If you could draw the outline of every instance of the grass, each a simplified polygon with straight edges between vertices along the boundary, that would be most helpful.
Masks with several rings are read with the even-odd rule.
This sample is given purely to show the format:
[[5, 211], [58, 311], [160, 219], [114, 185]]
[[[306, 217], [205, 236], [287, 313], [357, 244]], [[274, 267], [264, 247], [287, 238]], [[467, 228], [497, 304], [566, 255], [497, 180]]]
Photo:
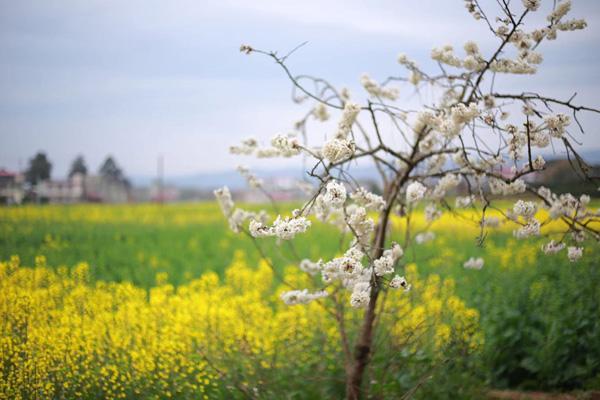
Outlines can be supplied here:
[[[578, 263], [568, 263], [565, 254], [547, 256], [538, 251], [545, 239], [518, 241], [512, 237], [510, 225], [490, 230], [483, 246], [479, 247], [476, 239], [480, 232], [476, 224], [447, 216], [432, 226], [437, 236], [433, 242], [409, 247], [403, 261], [417, 264], [421, 275], [437, 274], [442, 278], [452, 278], [456, 283], [456, 293], [470, 306], [479, 311], [485, 344], [474, 360], [464, 367], [466, 376], [476, 377], [489, 386], [549, 390], [600, 388], [600, 273], [598, 269], [600, 253], [593, 243], [587, 243], [583, 258]], [[7, 260], [12, 255], [19, 255], [24, 265], [33, 265], [37, 255], [45, 255], [48, 265], [70, 267], [82, 261], [89, 262], [92, 280], [130, 282], [147, 290], [156, 286], [156, 274], [166, 272], [170, 283], [182, 286], [212, 270], [221, 276], [234, 260], [235, 250], [240, 250], [249, 266], [259, 265], [260, 255], [249, 238], [230, 232], [217, 206], [212, 203], [168, 205], [118, 205], [30, 206], [0, 209], [0, 260]], [[340, 251], [340, 236], [330, 227], [315, 224], [308, 233], [295, 239], [296, 251], [302, 258], [328, 260]], [[275, 241], [265, 240], [267, 251], [278, 269], [295, 264], [293, 250], [285, 244], [281, 253], [275, 251]], [[462, 265], [471, 255], [485, 258], [485, 266], [481, 271], [465, 270]], [[406, 224], [395, 217], [391, 233], [393, 239], [403, 242]], [[411, 229], [416, 233], [426, 225], [418, 212]], [[558, 226], [550, 224], [544, 233], [555, 230]]]

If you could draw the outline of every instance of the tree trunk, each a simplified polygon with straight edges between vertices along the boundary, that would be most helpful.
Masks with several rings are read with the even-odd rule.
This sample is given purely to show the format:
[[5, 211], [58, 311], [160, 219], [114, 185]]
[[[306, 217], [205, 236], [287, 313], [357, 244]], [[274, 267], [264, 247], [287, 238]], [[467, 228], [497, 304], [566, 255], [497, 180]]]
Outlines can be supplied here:
[[377, 288], [372, 288], [370, 301], [366, 311], [360, 335], [356, 343], [354, 351], [354, 359], [347, 377], [346, 388], [346, 398], [349, 400], [357, 400], [360, 398], [362, 382], [365, 370], [370, 360], [373, 337], [373, 326], [376, 314], [376, 307], [379, 291]]
[[[361, 396], [361, 387], [365, 371], [370, 361], [374, 332], [374, 323], [376, 316], [376, 308], [380, 290], [380, 283], [377, 277], [373, 276], [371, 288], [370, 300], [366, 311], [361, 329], [354, 348], [354, 357], [348, 370], [346, 378], [346, 398], [349, 400], [358, 400]], [[386, 236], [391, 210], [400, 188], [407, 178], [411, 170], [410, 168], [402, 175], [398, 175], [396, 178], [385, 191], [386, 195], [386, 206], [380, 215], [376, 234], [373, 241], [373, 259], [380, 258], [384, 251]]]

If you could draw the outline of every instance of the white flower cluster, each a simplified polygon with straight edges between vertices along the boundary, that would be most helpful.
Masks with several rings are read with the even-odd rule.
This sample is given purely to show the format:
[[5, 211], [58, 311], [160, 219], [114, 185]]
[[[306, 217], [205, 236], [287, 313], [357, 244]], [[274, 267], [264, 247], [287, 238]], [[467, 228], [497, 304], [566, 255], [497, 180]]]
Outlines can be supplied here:
[[546, 116], [544, 119], [547, 128], [551, 136], [558, 138], [562, 138], [565, 132], [566, 126], [570, 125], [571, 121], [570, 117], [564, 114], [560, 114]]
[[577, 247], [571, 246], [570, 248], [569, 246], [567, 250], [568, 254], [568, 258], [571, 262], [575, 262], [579, 260], [583, 255], [583, 248], [581, 247]]
[[513, 231], [513, 235], [518, 239], [522, 239], [527, 238], [533, 236], [539, 236], [540, 232], [540, 223], [537, 219], [533, 218], [526, 221], [525, 225], [524, 225], [518, 229]]
[[533, 169], [537, 171], [544, 169], [546, 162], [542, 156], [540, 155], [539, 155], [533, 160], [532, 165], [533, 163]]
[[416, 63], [412, 60], [408, 58], [407, 54], [400, 54], [397, 59], [398, 63], [402, 65], [408, 69], [411, 73], [409, 80], [410, 83], [416, 86], [418, 85], [422, 78], [422, 75], [418, 68]]
[[412, 204], [416, 203], [424, 198], [427, 191], [427, 189], [421, 182], [415, 181], [409, 184], [406, 189], [406, 200], [407, 204]]
[[343, 139], [345, 140], [337, 139], [333, 138], [325, 143], [322, 150], [322, 154], [324, 158], [335, 164], [340, 163], [352, 157], [355, 151], [355, 146], [354, 141]]
[[[301, 146], [295, 134], [291, 134], [285, 135], [279, 134], [274, 137], [271, 141], [271, 145], [277, 152], [277, 156], [289, 157], [300, 154]], [[260, 157], [259, 153], [256, 155]]]
[[318, 103], [315, 107], [312, 112], [313, 116], [318, 120], [323, 122], [328, 120], [330, 116], [328, 112], [327, 107], [322, 103]]
[[537, 68], [529, 63], [524, 59], [510, 60], [512, 59], [498, 59], [493, 61], [490, 65], [489, 69], [494, 72], [499, 73], [522, 74], [533, 74], [537, 72]]
[[522, 193], [526, 191], [526, 186], [525, 182], [521, 179], [517, 179], [510, 183], [506, 183], [506, 182], [500, 179], [494, 177], [490, 177], [488, 184], [491, 192], [495, 195], [501, 195], [508, 196]]
[[446, 174], [439, 180], [434, 189], [432, 195], [433, 199], [440, 199], [444, 197], [448, 191], [453, 189], [457, 187], [460, 183], [460, 176], [455, 174]]
[[436, 48], [432, 49], [431, 54], [432, 59], [441, 63], [449, 65], [455, 67], [461, 67], [462, 63], [460, 59], [454, 54], [454, 50], [452, 45], [446, 45], [440, 48]]
[[513, 205], [513, 210], [516, 215], [521, 216], [525, 219], [528, 220], [534, 217], [537, 211], [537, 206], [534, 202], [528, 201], [519, 200]]
[[224, 187], [217, 189], [213, 192], [222, 211], [225, 217], [229, 217], [233, 211], [235, 207], [229, 188], [225, 185]]
[[328, 293], [325, 291], [321, 291], [313, 293], [309, 293], [307, 289], [301, 290], [294, 290], [285, 292], [281, 294], [281, 298], [285, 304], [290, 305], [307, 304], [314, 300], [321, 298], [327, 297]]
[[537, 193], [541, 196], [550, 204], [549, 209], [550, 216], [553, 220], [564, 216], [582, 219], [592, 216], [592, 213], [587, 208], [591, 198], [587, 195], [583, 195], [578, 199], [569, 193], [563, 194], [559, 196], [553, 193], [547, 187], [540, 187]]
[[347, 223], [356, 237], [357, 241], [362, 244], [366, 244], [369, 242], [371, 234], [373, 233], [375, 226], [374, 220], [368, 217], [367, 210], [363, 207], [353, 205], [355, 206], [348, 208], [349, 215], [347, 221]]
[[336, 134], [329, 140], [325, 143], [321, 151], [323, 157], [330, 161], [332, 163], [340, 163], [352, 157], [355, 151], [355, 146], [354, 141], [348, 138], [351, 128], [355, 121], [360, 110], [359, 106], [353, 103], [347, 102], [345, 105], [341, 118], [338, 124], [338, 128]]
[[541, 2], [541, 0], [522, 0], [524, 7], [530, 11], [537, 11], [540, 6]]
[[250, 171], [248, 167], [241, 165], [237, 167], [238, 172], [245, 178], [250, 186], [250, 187], [255, 188], [260, 188], [264, 185], [262, 180], [258, 178]]
[[347, 228], [344, 218], [342, 209], [347, 198], [346, 189], [343, 184], [331, 180], [325, 187], [324, 191], [317, 196], [311, 210], [318, 219], [324, 222], [327, 221], [338, 226], [341, 230], [345, 231]]
[[351, 306], [357, 308], [366, 307], [370, 303], [371, 289], [370, 283], [367, 281], [359, 281], [354, 284], [353, 290], [351, 295], [350, 302]]
[[478, 45], [474, 41], [469, 41], [464, 45], [464, 49], [467, 55], [463, 61], [463, 65], [465, 69], [472, 71], [478, 71], [484, 68], [486, 64], [485, 60], [479, 51]]
[[322, 278], [325, 283], [330, 283], [336, 280], [342, 281], [345, 286], [349, 286], [354, 281], [358, 279], [363, 279], [367, 275], [366, 270], [363, 266], [361, 261], [365, 254], [358, 247], [352, 247], [341, 257], [335, 258], [322, 265]]
[[[326, 284], [330, 284], [335, 281], [339, 281], [345, 288], [351, 291], [350, 304], [354, 307], [364, 307], [369, 303], [371, 292], [371, 281], [374, 275], [378, 276], [382, 276], [390, 274], [394, 272], [394, 265], [398, 259], [403, 256], [403, 250], [399, 245], [394, 243], [390, 249], [384, 251], [382, 256], [373, 262], [373, 266], [369, 267], [363, 266], [362, 261], [365, 255], [358, 247], [354, 246], [347, 250], [343, 256], [335, 258], [326, 263], [321, 260], [315, 263], [309, 260], [303, 260], [300, 265], [300, 268], [312, 275], [321, 272], [322, 279]], [[410, 287], [403, 278], [395, 277], [389, 285], [395, 288], [402, 287], [407, 291]], [[299, 294], [296, 290], [293, 294]]]
[[271, 147], [260, 148], [256, 140], [252, 138], [243, 140], [240, 146], [230, 146], [229, 150], [231, 154], [242, 155], [254, 155], [259, 158], [286, 157], [291, 157], [300, 154], [302, 147], [294, 132], [286, 135], [278, 134], [271, 141]]
[[250, 155], [256, 151], [258, 147], [258, 141], [253, 138], [249, 138], [242, 141], [241, 145], [237, 146], [230, 146], [228, 151], [232, 154], [239, 155]]
[[398, 90], [395, 88], [388, 88], [380, 86], [377, 82], [370, 78], [368, 75], [365, 74], [361, 76], [361, 84], [363, 87], [371, 96], [376, 97], [385, 98], [391, 100], [396, 100], [398, 97]]
[[299, 263], [299, 268], [303, 271], [311, 275], [315, 275], [323, 269], [323, 262], [320, 258], [320, 260], [316, 262], [312, 262], [312, 261], [308, 259], [304, 259]]
[[470, 196], [458, 197], [456, 197], [455, 202], [455, 207], [458, 208], [465, 208], [471, 206], [475, 201], [475, 197], [471, 195]]
[[353, 192], [350, 196], [351, 198], [356, 204], [365, 208], [368, 210], [377, 211], [382, 211], [386, 204], [384, 199], [380, 196], [367, 191], [367, 190], [361, 187], [359, 189]]
[[394, 289], [402, 288], [406, 291], [410, 291], [411, 287], [403, 276], [395, 275], [393, 279], [389, 282], [389, 286]]
[[236, 233], [239, 233], [245, 221], [250, 220], [257, 223], [265, 223], [268, 217], [265, 211], [261, 211], [258, 213], [247, 211], [240, 208], [236, 208], [231, 196], [230, 190], [226, 186], [222, 188], [217, 189], [213, 192], [221, 209], [229, 224], [231, 230]]
[[430, 204], [425, 207], [425, 218], [426, 222], [431, 223], [440, 218], [442, 214], [441, 210], [437, 209], [437, 208], [434, 204]]
[[415, 237], [415, 242], [418, 244], [424, 244], [428, 242], [433, 241], [435, 238], [435, 233], [430, 231], [425, 232], [417, 234]]
[[513, 214], [516, 218], [520, 216], [525, 220], [525, 224], [521, 227], [513, 232], [514, 236], [519, 239], [521, 239], [533, 236], [538, 236], [540, 233], [540, 222], [534, 218], [537, 211], [537, 206], [535, 203], [528, 201], [518, 200], [513, 207]]
[[400, 245], [394, 243], [391, 249], [384, 251], [382, 256], [373, 262], [374, 271], [377, 276], [382, 276], [390, 274], [394, 272], [394, 265], [397, 260], [403, 256], [404, 252]]
[[484, 265], [484, 261], [482, 257], [477, 258], [471, 257], [463, 264], [464, 268], [469, 269], [473, 269], [480, 270], [482, 269]]
[[251, 220], [249, 227], [250, 234], [254, 237], [263, 237], [274, 236], [283, 240], [292, 240], [297, 234], [306, 232], [311, 225], [310, 221], [304, 217], [300, 216], [282, 218], [281, 216], [278, 216], [272, 226], [267, 226], [264, 222], [256, 220]]
[[482, 17], [481, 13], [479, 12], [478, 7], [475, 2], [474, 0], [465, 0], [465, 6], [468, 12], [472, 15], [475, 20], [480, 20]]
[[[472, 121], [481, 114], [475, 103], [471, 103], [468, 107], [461, 103], [451, 107], [449, 111], [435, 115], [429, 111], [419, 112], [413, 126], [413, 131], [420, 135], [427, 131], [428, 127], [440, 133], [443, 138], [448, 139], [452, 139], [458, 136], [465, 125]], [[423, 152], [430, 151], [434, 144], [440, 141], [439, 138], [430, 133], [427, 140], [431, 143], [421, 143], [419, 149]]]
[[551, 241], [543, 245], [542, 246], [542, 251], [546, 254], [555, 254], [559, 252], [566, 247], [564, 243], [557, 243], [553, 240], [551, 240]]
[[560, 20], [563, 17], [571, 10], [571, 6], [572, 6], [571, 0], [566, 0], [558, 3], [553, 11], [547, 18], [548, 21], [551, 22]]
[[326, 186], [325, 194], [321, 197], [325, 205], [330, 208], [342, 208], [347, 198], [345, 186], [341, 183], [330, 181]]
[[483, 226], [493, 228], [498, 227], [500, 224], [500, 220], [498, 217], [494, 217], [492, 216], [490, 217], [486, 217], [482, 218], [481, 223]]

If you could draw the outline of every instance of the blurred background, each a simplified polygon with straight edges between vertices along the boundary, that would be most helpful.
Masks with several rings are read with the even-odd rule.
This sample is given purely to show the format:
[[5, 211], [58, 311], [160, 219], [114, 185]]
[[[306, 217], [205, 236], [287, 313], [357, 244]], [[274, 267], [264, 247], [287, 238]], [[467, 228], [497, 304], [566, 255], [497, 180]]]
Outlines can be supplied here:
[[[284, 54], [301, 43], [308, 42], [287, 61], [293, 73], [323, 77], [339, 87], [347, 87], [358, 102], [367, 98], [358, 81], [361, 74], [367, 72], [378, 81], [402, 71], [396, 61], [398, 53], [405, 53], [427, 69], [436, 67], [428, 58], [432, 47], [450, 43], [460, 48], [465, 41], [475, 38], [485, 54], [495, 44], [484, 23], [475, 23], [461, 5], [446, 1], [394, 2], [329, 1], [325, 4], [315, 0], [299, 2], [263, 1], [251, 2], [226, 0], [162, 2], [146, 1], [36, 1], [0, 2], [0, 203], [98, 201], [102, 202], [191, 200], [208, 198], [215, 186], [226, 184], [248, 200], [253, 200], [234, 168], [241, 162], [253, 168], [286, 198], [296, 197], [292, 178], [301, 178], [304, 172], [286, 160], [237, 159], [228, 154], [228, 146], [250, 136], [265, 141], [275, 134], [290, 132], [309, 107], [292, 103], [290, 82], [269, 58], [239, 53], [241, 43]], [[577, 92], [576, 102], [589, 105], [598, 104], [600, 87], [600, 3], [594, 0], [575, 1], [571, 15], [588, 19], [588, 29], [567, 34], [543, 46], [544, 60], [537, 77], [499, 77], [496, 84], [516, 93], [539, 90], [565, 100]], [[600, 139], [594, 114], [581, 118], [587, 134], [577, 136], [583, 155], [592, 164], [600, 164]], [[545, 182], [562, 177], [566, 185], [575, 176], [563, 173], [565, 153], [554, 147], [544, 157], [559, 164], [549, 164], [550, 177], [537, 177]], [[401, 91], [400, 103], [407, 106], [429, 100], [430, 93], [407, 88]], [[331, 124], [308, 127], [320, 142], [330, 130]], [[359, 171], [360, 178], [369, 180], [372, 171]], [[531, 22], [542, 22], [544, 13], [537, 13]], [[482, 5], [495, 8], [495, 1], [483, 1]]]

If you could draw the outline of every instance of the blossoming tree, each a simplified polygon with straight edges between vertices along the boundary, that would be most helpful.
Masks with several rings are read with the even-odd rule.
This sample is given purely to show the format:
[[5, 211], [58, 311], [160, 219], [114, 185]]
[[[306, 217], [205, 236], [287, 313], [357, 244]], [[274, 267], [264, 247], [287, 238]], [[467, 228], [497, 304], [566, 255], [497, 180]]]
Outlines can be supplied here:
[[[543, 152], [551, 146], [564, 148], [573, 168], [583, 179], [594, 183], [599, 178], [590, 176], [590, 168], [576, 150], [575, 134], [584, 130], [577, 117], [581, 112], [600, 113], [595, 109], [576, 104], [573, 97], [563, 100], [536, 93], [509, 93], [493, 85], [496, 74], [535, 74], [543, 59], [539, 49], [543, 44], [566, 32], [586, 28], [586, 21], [568, 18], [571, 0], [551, 2], [545, 25], [532, 28], [525, 22], [530, 14], [540, 12], [541, 0], [523, 0], [521, 5], [507, 0], [497, 2], [499, 17], [492, 19], [476, 0], [465, 0], [466, 8], [475, 19], [486, 24], [498, 43], [491, 54], [483, 54], [475, 41], [465, 42], [462, 56], [449, 45], [430, 51], [438, 72], [429, 72], [405, 55], [399, 55], [398, 62], [408, 73], [378, 82], [365, 75], [360, 80], [369, 100], [362, 104], [355, 103], [346, 89], [338, 89], [324, 79], [304, 75], [294, 76], [285, 63], [288, 57], [242, 45], [241, 52], [267, 56], [277, 63], [292, 82], [294, 100], [311, 104], [309, 112], [295, 125], [296, 133], [275, 136], [266, 147], [253, 138], [230, 148], [231, 153], [260, 157], [301, 157], [310, 163], [306, 176], [309, 201], [289, 215], [278, 215], [273, 219], [266, 211], [252, 212], [236, 207], [226, 187], [216, 190], [215, 194], [233, 231], [247, 234], [266, 258], [259, 241], [265, 237], [275, 237], [279, 243], [290, 242], [298, 235], [307, 234], [314, 219], [333, 225], [352, 239], [339, 257], [327, 260], [298, 259], [298, 267], [316, 279], [314, 288], [292, 288], [280, 296], [285, 303], [293, 305], [316, 301], [335, 305], [346, 300], [353, 307], [365, 310], [353, 344], [346, 333], [343, 316], [337, 314], [344, 357], [347, 398], [356, 400], [366, 388], [362, 380], [372, 354], [376, 315], [385, 311], [380, 297], [387, 290], [410, 290], [411, 285], [402, 275], [404, 250], [412, 244], [434, 239], [430, 230], [416, 234], [410, 230], [410, 215], [416, 207], [423, 205], [427, 222], [432, 223], [444, 212], [460, 213], [463, 209], [478, 210], [479, 244], [483, 242], [489, 228], [504, 222], [515, 224], [514, 236], [520, 239], [541, 236], [541, 227], [553, 220], [562, 220], [565, 230], [550, 234], [541, 251], [575, 262], [583, 255], [583, 241], [598, 242], [600, 235], [593, 225], [600, 220], [600, 215], [588, 209], [589, 197], [554, 193], [545, 187], [532, 187], [524, 177], [545, 168]], [[418, 90], [428, 86], [436, 96], [436, 100], [418, 110], [407, 110], [398, 105], [399, 83]], [[381, 195], [365, 190], [352, 176], [353, 166], [370, 161], [379, 175]], [[323, 121], [340, 112], [337, 129], [329, 134], [323, 143], [309, 143], [307, 129], [308, 119]], [[390, 240], [392, 214], [406, 220], [403, 244]], [[251, 186], [266, 193], [261, 180], [244, 167], [238, 169]], [[497, 207], [493, 200], [501, 195], [514, 200], [514, 206], [506, 211]], [[463, 263], [465, 268], [482, 269], [483, 258], [470, 258]], [[394, 130], [394, 146], [381, 131], [384, 122]], [[449, 196], [460, 186], [466, 194], [449, 201]], [[548, 209], [548, 219], [538, 218], [538, 208]], [[485, 215], [490, 210], [497, 210], [504, 220]], [[344, 308], [334, 307], [337, 313]]]

